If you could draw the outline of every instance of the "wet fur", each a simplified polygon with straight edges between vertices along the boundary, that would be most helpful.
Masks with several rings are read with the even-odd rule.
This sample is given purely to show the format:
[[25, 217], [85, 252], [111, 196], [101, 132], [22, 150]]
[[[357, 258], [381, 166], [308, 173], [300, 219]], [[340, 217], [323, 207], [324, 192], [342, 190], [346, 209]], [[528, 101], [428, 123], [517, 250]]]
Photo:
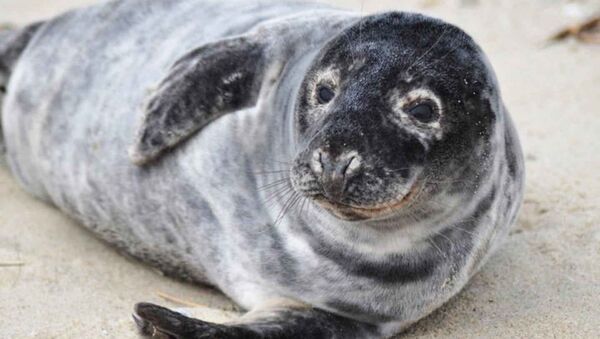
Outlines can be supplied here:
[[[301, 301], [315, 308], [271, 308], [240, 324], [218, 325], [190, 319], [153, 305], [141, 304], [137, 310], [141, 329], [150, 328], [183, 337], [205, 337], [217, 332], [228, 338], [292, 338], [311, 329], [320, 338], [374, 338], [392, 335], [434, 310], [458, 292], [504, 238], [516, 216], [522, 197], [524, 169], [518, 138], [501, 100], [492, 70], [478, 46], [457, 27], [415, 14], [393, 13], [370, 16], [361, 21], [357, 15], [308, 4], [257, 5], [186, 0], [177, 2], [126, 0], [71, 12], [42, 24], [16, 55], [0, 52], [0, 62], [10, 63], [3, 73], [9, 82], [2, 112], [2, 126], [11, 170], [26, 190], [60, 208], [112, 245], [173, 275], [216, 286], [246, 309], [257, 309], [276, 297]], [[260, 67], [242, 87], [259, 86], [226, 110], [216, 110], [218, 119], [203, 115], [175, 140], [147, 154], [154, 161], [143, 167], [131, 162], [127, 151], [140, 140], [148, 112], [148, 99], [160, 94], [176, 63], [192, 51], [219, 40], [248, 34], [261, 45], [296, 47], [270, 55], [269, 67]], [[308, 154], [326, 144], [334, 155], [354, 149], [374, 171], [363, 171], [349, 196], [365, 205], [386, 203], [406, 190], [409, 177], [420, 183], [408, 204], [392, 215], [361, 221], [341, 221], [292, 187], [291, 178], [312, 188]], [[406, 91], [417, 86], [430, 87], [443, 102], [442, 137], [423, 140], [402, 132], [403, 125], [388, 119], [394, 112], [388, 90]], [[345, 95], [318, 115], [307, 98], [313, 79], [324, 69], [333, 73]], [[275, 30], [283, 23], [289, 27], [278, 39], [255, 32]], [[400, 169], [389, 177], [377, 172], [380, 168]], [[232, 74], [218, 74], [208, 85], [219, 83]], [[0, 46], [15, 46], [0, 34]], [[217, 102], [203, 101], [203, 105], [218, 107]]]

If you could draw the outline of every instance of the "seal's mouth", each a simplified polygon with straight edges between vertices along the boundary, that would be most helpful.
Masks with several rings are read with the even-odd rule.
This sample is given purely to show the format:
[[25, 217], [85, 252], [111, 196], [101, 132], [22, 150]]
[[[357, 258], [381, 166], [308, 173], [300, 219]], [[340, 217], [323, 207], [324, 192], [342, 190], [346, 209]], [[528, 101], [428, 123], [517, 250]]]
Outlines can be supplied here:
[[320, 194], [313, 196], [313, 200], [322, 207], [339, 218], [344, 220], [355, 221], [370, 219], [390, 214], [406, 206], [413, 198], [417, 190], [414, 184], [409, 191], [401, 198], [388, 203], [383, 203], [370, 206], [359, 206], [348, 204], [346, 204], [328, 199], [324, 195]]

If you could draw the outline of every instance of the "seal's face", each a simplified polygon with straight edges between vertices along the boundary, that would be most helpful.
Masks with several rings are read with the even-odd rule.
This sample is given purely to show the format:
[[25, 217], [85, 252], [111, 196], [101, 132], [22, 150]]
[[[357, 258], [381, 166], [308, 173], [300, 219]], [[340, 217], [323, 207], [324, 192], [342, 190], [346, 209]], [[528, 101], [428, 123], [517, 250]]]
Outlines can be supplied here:
[[452, 177], [451, 173], [466, 172], [473, 151], [484, 152], [494, 117], [490, 103], [496, 92], [480, 50], [466, 34], [454, 26], [424, 16], [404, 13], [388, 13], [365, 18], [331, 40], [315, 59], [301, 86], [296, 105], [296, 128], [300, 149], [291, 172], [292, 185], [297, 192], [310, 197], [321, 206], [343, 219], [358, 220], [389, 215], [407, 206], [432, 178]]

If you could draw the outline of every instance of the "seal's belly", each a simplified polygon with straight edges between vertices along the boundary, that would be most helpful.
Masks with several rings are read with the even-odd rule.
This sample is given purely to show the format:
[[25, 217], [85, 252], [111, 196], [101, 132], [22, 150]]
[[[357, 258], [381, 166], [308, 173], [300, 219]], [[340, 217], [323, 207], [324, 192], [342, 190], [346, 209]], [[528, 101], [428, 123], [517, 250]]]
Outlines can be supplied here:
[[[9, 160], [13, 172], [25, 188], [33, 194], [54, 204], [108, 242], [159, 267], [181, 276], [204, 280], [206, 263], [218, 271], [224, 253], [213, 244], [226, 248], [229, 241], [224, 234], [234, 225], [261, 220], [260, 207], [251, 195], [255, 184], [247, 178], [244, 153], [235, 134], [239, 124], [252, 124], [255, 111], [235, 112], [214, 122], [190, 141], [152, 166], [139, 167], [131, 163], [127, 153], [129, 131], [133, 131], [137, 117], [119, 117], [120, 125], [102, 117], [106, 112], [94, 112], [88, 104], [79, 104], [80, 114], [74, 114], [69, 110], [52, 109], [24, 112], [15, 100], [6, 105], [11, 112], [10, 126], [16, 127], [8, 134]], [[23, 96], [31, 94], [26, 90], [15, 94]]]

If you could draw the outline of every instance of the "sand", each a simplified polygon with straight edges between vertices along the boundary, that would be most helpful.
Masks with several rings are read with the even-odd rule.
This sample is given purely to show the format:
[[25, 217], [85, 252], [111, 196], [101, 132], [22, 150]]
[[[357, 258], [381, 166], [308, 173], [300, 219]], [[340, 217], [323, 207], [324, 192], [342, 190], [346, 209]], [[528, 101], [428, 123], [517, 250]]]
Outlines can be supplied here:
[[[505, 101], [512, 114], [520, 134], [526, 156], [528, 177], [524, 204], [519, 218], [508, 240], [463, 292], [446, 305], [408, 330], [401, 338], [600, 338], [600, 94], [600, 46], [569, 41], [547, 46], [544, 40], [556, 31], [600, 10], [598, 1], [571, 1], [547, 0], [517, 1], [366, 1], [338, 1], [338, 4], [368, 13], [391, 8], [425, 12], [459, 25], [479, 41], [496, 69]], [[57, 210], [33, 199], [21, 190], [5, 169], [0, 169], [0, 338], [136, 338], [130, 315], [132, 305], [139, 301], [154, 301], [172, 307], [184, 306], [159, 297], [158, 293], [166, 293], [187, 301], [212, 307], [195, 309], [195, 314], [205, 319], [226, 320], [236, 315], [230, 311], [234, 305], [215, 290], [185, 284], [162, 276], [151, 268], [121, 256]], [[0, 0], [0, 22], [25, 23], [94, 1], [86, 0]]]

